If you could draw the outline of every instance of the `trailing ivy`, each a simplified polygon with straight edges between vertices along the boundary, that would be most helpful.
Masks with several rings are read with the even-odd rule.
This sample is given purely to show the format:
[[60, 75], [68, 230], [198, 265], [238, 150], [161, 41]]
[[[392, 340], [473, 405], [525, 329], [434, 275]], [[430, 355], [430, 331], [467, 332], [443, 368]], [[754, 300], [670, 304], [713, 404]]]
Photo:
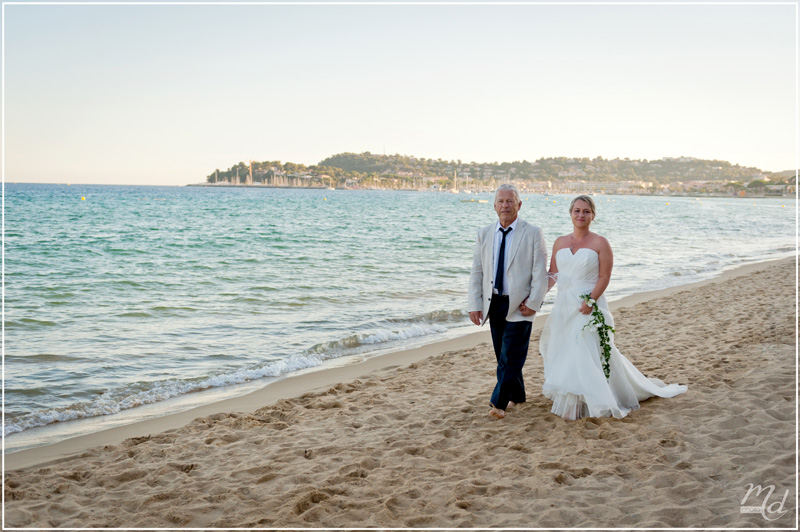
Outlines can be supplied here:
[[599, 338], [602, 352], [601, 357], [602, 366], [605, 377], [608, 379], [610, 375], [610, 365], [611, 345], [609, 333], [614, 333], [615, 329], [605, 323], [605, 319], [604, 315], [597, 306], [596, 301], [591, 298], [591, 294], [584, 294], [580, 296], [583, 301], [592, 308], [592, 320], [584, 326], [584, 330], [588, 327], [597, 331]]

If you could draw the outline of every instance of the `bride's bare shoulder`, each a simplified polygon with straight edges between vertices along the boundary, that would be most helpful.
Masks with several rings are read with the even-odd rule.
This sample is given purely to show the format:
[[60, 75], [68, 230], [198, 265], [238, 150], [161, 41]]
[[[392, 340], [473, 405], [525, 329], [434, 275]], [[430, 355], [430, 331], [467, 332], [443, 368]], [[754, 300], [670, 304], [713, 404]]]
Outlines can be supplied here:
[[569, 247], [568, 243], [568, 239], [570, 235], [563, 235], [556, 238], [554, 242], [553, 247], [554, 253], [560, 249], [565, 247]]
[[593, 243], [596, 250], [604, 249], [610, 249], [610, 244], [608, 240], [604, 236], [594, 233], [593, 234]]

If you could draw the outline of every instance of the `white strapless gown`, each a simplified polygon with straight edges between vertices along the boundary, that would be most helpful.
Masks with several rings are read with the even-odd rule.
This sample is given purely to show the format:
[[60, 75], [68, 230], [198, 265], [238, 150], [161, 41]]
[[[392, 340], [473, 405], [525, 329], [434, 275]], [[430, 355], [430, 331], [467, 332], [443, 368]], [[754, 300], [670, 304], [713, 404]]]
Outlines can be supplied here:
[[[687, 386], [675, 384], [667, 385], [659, 379], [646, 377], [615, 347], [611, 333], [610, 377], [606, 379], [602, 369], [598, 332], [583, 327], [590, 321], [592, 317], [580, 313], [581, 300], [579, 295], [590, 293], [597, 281], [599, 273], [599, 259], [596, 251], [586, 248], [577, 249], [574, 256], [568, 248], [563, 248], [556, 253], [558, 291], [553, 309], [547, 320], [540, 339], [540, 352], [543, 358], [545, 380], [542, 393], [553, 402], [552, 412], [567, 419], [586, 417], [624, 417], [632, 410], [639, 409], [639, 401], [655, 396], [668, 398], [687, 391]], [[613, 327], [614, 322], [604, 295], [597, 302], [607, 324]]]

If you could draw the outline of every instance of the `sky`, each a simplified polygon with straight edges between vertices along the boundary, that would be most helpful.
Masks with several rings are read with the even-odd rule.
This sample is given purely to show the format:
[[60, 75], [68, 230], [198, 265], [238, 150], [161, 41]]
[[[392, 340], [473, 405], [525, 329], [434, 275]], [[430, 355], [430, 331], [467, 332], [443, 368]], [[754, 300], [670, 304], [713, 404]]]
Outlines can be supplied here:
[[341, 152], [395, 153], [435, 159], [498, 162], [564, 156], [645, 159], [686, 156], [722, 160], [771, 172], [797, 168], [797, 4], [553, 4], [290, 5], [46, 4], [3, 2], [3, 179], [8, 182], [180, 185], [203, 182], [216, 169], [224, 170], [241, 161], [281, 160], [310, 165]]

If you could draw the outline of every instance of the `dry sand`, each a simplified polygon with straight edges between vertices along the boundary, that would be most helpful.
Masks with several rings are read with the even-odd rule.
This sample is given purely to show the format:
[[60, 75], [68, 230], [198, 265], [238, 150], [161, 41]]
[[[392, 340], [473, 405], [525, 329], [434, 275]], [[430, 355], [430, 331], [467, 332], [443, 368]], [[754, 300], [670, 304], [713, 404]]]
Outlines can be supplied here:
[[[88, 448], [80, 455], [43, 463], [65, 451], [57, 446], [6, 455], [6, 467], [40, 463], [5, 473], [5, 527], [775, 527], [796, 527], [795, 261], [791, 259], [743, 269], [712, 282], [626, 301], [615, 310], [618, 348], [647, 375], [689, 385], [689, 392], [672, 399], [650, 399], [623, 420], [590, 418], [569, 423], [549, 413], [550, 403], [541, 396], [542, 366], [535, 333], [525, 371], [529, 402], [512, 409], [504, 420], [489, 418], [487, 401], [494, 384], [494, 354], [486, 341], [454, 350], [410, 363], [386, 366], [403, 358], [384, 358], [382, 365], [361, 367], [370, 374], [295, 398], [254, 404], [250, 412], [207, 415], [162, 433], [143, 433], [117, 444]], [[739, 512], [749, 483], [774, 486], [769, 516]], [[761, 505], [766, 495], [752, 494], [746, 505]], [[789, 493], [783, 508], [778, 505], [787, 489]]]

